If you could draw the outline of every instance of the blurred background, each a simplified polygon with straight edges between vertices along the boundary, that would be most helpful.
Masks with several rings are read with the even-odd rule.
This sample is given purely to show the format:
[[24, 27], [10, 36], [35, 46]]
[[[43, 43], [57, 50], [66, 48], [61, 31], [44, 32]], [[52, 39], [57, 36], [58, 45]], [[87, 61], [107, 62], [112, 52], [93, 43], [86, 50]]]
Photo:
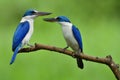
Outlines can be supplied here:
[[[54, 13], [52, 15], [40, 17], [35, 20], [34, 29], [34, 33], [30, 41], [31, 44], [38, 43], [64, 48], [66, 45], [65, 41], [62, 34], [61, 27], [59, 24], [55, 23], [49, 23], [45, 22], [42, 20], [43, 18], [60, 16], [61, 15], [68, 16], [66, 17], [70, 18], [71, 22], [78, 27], [81, 32], [83, 40], [84, 49], [84, 53], [93, 56], [104, 57], [108, 55], [111, 55], [116, 63], [120, 64], [120, 46], [119, 48], [120, 42], [120, 8], [120, 0], [57, 0], [59, 1], [53, 0], [49, 1], [45, 0], [28, 0], [22, 0], [18, 1], [14, 0], [13, 1], [5, 0], [1, 0], [0, 3], [0, 38], [0, 72], [0, 80], [115, 80], [115, 78], [111, 70], [105, 65], [91, 62], [87, 61], [84, 60], [84, 64], [85, 66], [83, 70], [79, 69], [76, 64], [76, 60], [68, 56], [54, 52], [43, 50], [38, 51], [29, 53], [30, 54], [19, 54], [16, 59], [16, 60], [13, 65], [9, 65], [9, 63], [13, 53], [11, 49], [13, 34], [22, 16], [26, 10], [31, 9], [35, 9], [39, 11], [44, 11]], [[69, 50], [71, 50], [70, 47]]]

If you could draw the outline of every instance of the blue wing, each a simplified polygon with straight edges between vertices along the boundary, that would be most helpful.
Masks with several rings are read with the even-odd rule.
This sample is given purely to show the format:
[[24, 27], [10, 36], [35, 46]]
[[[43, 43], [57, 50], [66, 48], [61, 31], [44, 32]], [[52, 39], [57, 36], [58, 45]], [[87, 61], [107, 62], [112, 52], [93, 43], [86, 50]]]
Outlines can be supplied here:
[[76, 28], [73, 24], [72, 29], [72, 30], [74, 37], [77, 41], [81, 50], [82, 53], [83, 51], [82, 38], [80, 32], [78, 28]]
[[13, 52], [21, 43], [27, 33], [28, 33], [30, 26], [28, 21], [27, 21], [20, 23], [17, 28], [14, 34], [13, 41], [12, 48]]

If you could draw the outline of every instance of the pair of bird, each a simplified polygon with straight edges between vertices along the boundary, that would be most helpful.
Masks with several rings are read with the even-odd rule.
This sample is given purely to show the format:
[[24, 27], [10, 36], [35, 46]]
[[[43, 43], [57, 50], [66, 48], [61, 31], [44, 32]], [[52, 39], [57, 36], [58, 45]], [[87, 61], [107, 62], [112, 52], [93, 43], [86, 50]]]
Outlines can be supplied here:
[[[15, 32], [14, 33], [13, 39], [12, 50], [14, 53], [10, 62], [11, 65], [15, 60], [16, 56], [19, 51], [23, 46], [28, 45], [30, 46], [29, 41], [32, 35], [33, 31], [33, 27], [34, 19], [39, 16], [49, 15], [52, 13], [45, 12], [41, 12], [34, 10], [30, 10], [26, 11], [21, 20], [20, 23], [17, 28]], [[81, 35], [79, 31], [70, 21], [67, 17], [63, 16], [59, 16], [55, 18], [46, 18], [43, 20], [50, 22], [58, 22], [62, 27], [63, 35], [67, 43], [67, 47], [63, 48], [66, 49], [69, 47], [71, 47], [74, 51], [75, 53], [79, 54], [83, 52], [83, 48]], [[83, 62], [81, 58], [77, 58], [77, 63], [79, 68], [83, 69], [84, 67]]]

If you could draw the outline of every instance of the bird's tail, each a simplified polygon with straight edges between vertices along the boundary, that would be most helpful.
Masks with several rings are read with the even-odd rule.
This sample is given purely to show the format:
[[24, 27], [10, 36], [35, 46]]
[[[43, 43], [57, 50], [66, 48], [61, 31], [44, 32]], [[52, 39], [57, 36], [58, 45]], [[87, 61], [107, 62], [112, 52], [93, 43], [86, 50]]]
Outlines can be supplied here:
[[20, 48], [20, 46], [18, 46], [15, 50], [11, 60], [10, 63], [10, 65], [14, 62], [17, 54]]
[[77, 64], [79, 68], [83, 69], [84, 67], [84, 66], [83, 62], [81, 58], [77, 58]]
[[[77, 64], [79, 68], [83, 69], [84, 67], [84, 66], [83, 62], [81, 58], [77, 58]], [[83, 54], [81, 52], [83, 51], [80, 50], [76, 53], [79, 54]]]

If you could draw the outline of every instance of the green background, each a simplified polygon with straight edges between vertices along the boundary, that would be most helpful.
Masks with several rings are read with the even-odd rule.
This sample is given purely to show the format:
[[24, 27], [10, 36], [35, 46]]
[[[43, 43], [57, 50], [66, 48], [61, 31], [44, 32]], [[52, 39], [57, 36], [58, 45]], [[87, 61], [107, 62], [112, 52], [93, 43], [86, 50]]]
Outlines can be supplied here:
[[92, 56], [104, 57], [108, 55], [111, 55], [116, 63], [120, 64], [120, 46], [119, 48], [120, 42], [120, 0], [57, 0], [23, 0], [18, 0], [20, 1], [15, 0], [9, 1], [11, 0], [1, 0], [0, 3], [0, 57], [0, 80], [115, 80], [115, 78], [111, 70], [105, 65], [91, 62], [87, 61], [84, 61], [85, 68], [82, 70], [77, 67], [75, 59], [65, 55], [59, 54], [55, 52], [47, 51], [43, 50], [29, 53], [30, 54], [19, 54], [16, 59], [16, 60], [13, 65], [9, 65], [10, 60], [13, 53], [11, 49], [12, 41], [13, 34], [22, 16], [26, 10], [31, 9], [35, 9], [39, 11], [41, 11], [52, 12], [53, 14], [48, 16], [44, 16], [40, 17], [35, 20], [34, 29], [34, 33], [30, 41], [31, 44], [34, 44], [35, 42], [47, 45], [50, 45], [59, 47], [64, 48], [66, 45], [65, 41], [62, 34], [61, 27], [59, 24], [55, 23], [48, 23], [43, 21], [42, 19], [45, 18], [50, 17], [54, 17], [62, 15], [69, 17], [72, 22], [75, 25], [80, 29], [82, 35], [84, 48], [84, 53], [85, 53]]

